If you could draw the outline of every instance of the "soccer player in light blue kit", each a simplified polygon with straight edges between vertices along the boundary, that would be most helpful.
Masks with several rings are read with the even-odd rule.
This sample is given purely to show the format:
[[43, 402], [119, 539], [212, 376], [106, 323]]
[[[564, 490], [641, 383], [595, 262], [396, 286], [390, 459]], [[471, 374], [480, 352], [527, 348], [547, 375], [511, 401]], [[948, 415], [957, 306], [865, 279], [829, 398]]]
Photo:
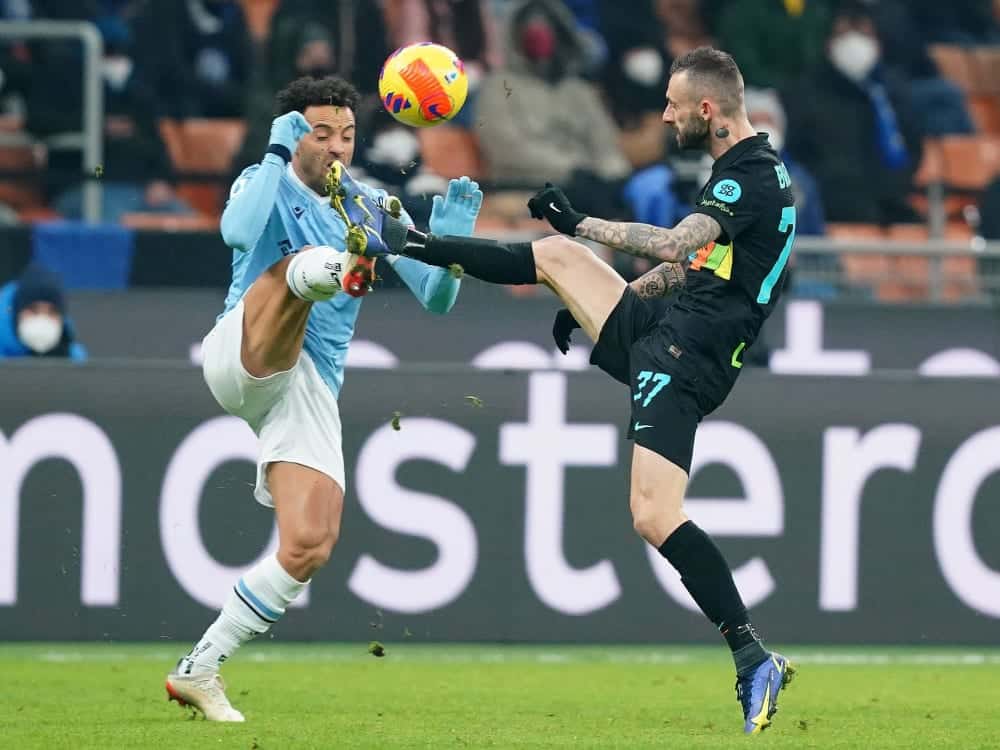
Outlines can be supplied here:
[[[255, 494], [256, 500], [275, 509], [279, 536], [278, 550], [247, 571], [235, 584], [218, 618], [166, 679], [169, 697], [200, 709], [208, 720], [244, 721], [243, 715], [229, 704], [218, 668], [241, 644], [268, 630], [302, 591], [314, 573], [327, 562], [339, 534], [345, 483], [338, 402], [346, 355], [362, 300], [347, 281], [366, 261], [346, 251], [348, 226], [327, 195], [330, 169], [341, 176], [337, 192], [351, 217], [379, 217], [387, 194], [352, 181], [346, 171], [354, 152], [358, 92], [342, 78], [298, 78], [276, 96], [278, 116], [272, 124], [270, 143], [263, 161], [246, 169], [234, 184], [221, 222], [222, 236], [233, 251], [233, 278], [223, 312], [203, 342], [204, 374], [212, 394], [226, 411], [245, 420], [258, 435], [260, 447]], [[446, 270], [390, 254], [386, 259], [427, 310], [441, 314], [453, 307], [460, 283]], [[446, 197], [434, 198], [429, 227], [439, 234], [471, 235], [483, 199], [477, 184], [464, 177], [450, 182]], [[369, 239], [377, 244], [377, 231]]]

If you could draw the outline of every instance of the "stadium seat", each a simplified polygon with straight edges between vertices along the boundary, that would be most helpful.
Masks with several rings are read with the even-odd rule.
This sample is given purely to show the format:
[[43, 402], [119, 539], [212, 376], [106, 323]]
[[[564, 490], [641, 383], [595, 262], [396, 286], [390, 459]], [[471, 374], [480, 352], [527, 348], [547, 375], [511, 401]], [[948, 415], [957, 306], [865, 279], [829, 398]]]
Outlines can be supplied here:
[[246, 123], [241, 119], [214, 119], [192, 118], [180, 121], [180, 129], [182, 148], [180, 162], [174, 165], [185, 171], [215, 174], [227, 174], [235, 155], [241, 146], [246, 132]]
[[1000, 172], [1000, 136], [978, 135], [976, 136], [950, 136], [940, 139], [943, 163], [944, 182], [951, 188], [961, 190], [980, 191]]
[[438, 175], [451, 179], [465, 175], [479, 180], [484, 174], [483, 162], [479, 147], [477, 136], [467, 129], [450, 125], [444, 125], [431, 128], [421, 129], [418, 134], [423, 165]]
[[914, 184], [919, 187], [925, 187], [935, 182], [942, 180], [944, 170], [942, 149], [939, 140], [934, 138], [925, 138], [923, 144], [922, 158], [918, 169], [914, 177]]
[[[890, 266], [887, 256], [868, 253], [860, 254], [847, 251], [840, 255], [840, 261], [847, 280], [853, 286], [869, 287], [874, 291], [882, 280], [887, 279], [890, 273]], [[828, 237], [848, 245], [852, 241], [865, 242], [884, 241], [886, 238], [884, 229], [878, 225], [857, 223], [827, 223], [826, 228]]]
[[281, 0], [240, 0], [251, 36], [257, 41], [263, 41], [269, 36], [271, 19]]
[[982, 93], [1000, 94], [1000, 47], [994, 46], [983, 46], [973, 48], [970, 53], [976, 80], [974, 91]]
[[[20, 173], [20, 177], [12, 177], [7, 181], [0, 181], [0, 203], [6, 204], [17, 211], [41, 207], [44, 201], [40, 185], [42, 174], [41, 155], [36, 144], [26, 142], [0, 145], [0, 170]], [[32, 177], [32, 173], [37, 174], [37, 179]]]
[[967, 105], [971, 116], [979, 132], [990, 135], [1000, 135], [1000, 97], [995, 93], [976, 93], [967, 96]]
[[977, 82], [977, 70], [971, 52], [965, 47], [957, 45], [935, 44], [928, 47], [928, 52], [937, 65], [943, 76], [954, 82], [965, 92], [970, 92], [976, 90]]
[[154, 230], [166, 232], [191, 231], [217, 232], [219, 228], [219, 222], [217, 218], [200, 214], [172, 214], [145, 212], [132, 212], [123, 214], [120, 218], [119, 223], [129, 228], [143, 230]]
[[246, 123], [240, 119], [211, 119], [193, 118], [177, 122], [166, 120], [160, 121], [160, 131], [175, 169], [182, 175], [204, 175], [215, 179], [189, 180], [180, 179], [177, 189], [178, 194], [198, 211], [209, 216], [218, 216], [222, 209], [226, 187], [233, 158], [241, 146], [246, 132]]

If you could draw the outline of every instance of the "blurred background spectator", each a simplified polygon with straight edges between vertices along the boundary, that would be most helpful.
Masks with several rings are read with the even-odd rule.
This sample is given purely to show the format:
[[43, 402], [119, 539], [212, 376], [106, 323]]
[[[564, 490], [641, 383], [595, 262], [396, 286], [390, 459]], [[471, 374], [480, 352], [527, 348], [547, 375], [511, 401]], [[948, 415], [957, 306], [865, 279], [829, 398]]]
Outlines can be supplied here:
[[828, 27], [829, 3], [822, 0], [754, 0], [750, 2], [728, 2], [720, 11], [718, 27], [718, 40], [721, 47], [733, 54], [741, 68], [746, 84], [757, 87], [780, 88], [794, 81], [802, 70], [816, 66], [823, 59], [824, 43]]
[[831, 22], [825, 44], [825, 56], [786, 89], [783, 99], [788, 118], [787, 151], [816, 177], [823, 195], [826, 216], [830, 221], [887, 224], [920, 219], [907, 200], [913, 189], [912, 177], [921, 158], [921, 137], [911, 106], [908, 90], [892, 71], [880, 65], [880, 46], [873, 19], [865, 3], [843, 3]]
[[797, 224], [797, 235], [824, 235], [825, 225], [822, 198], [819, 187], [814, 177], [786, 149], [787, 118], [778, 93], [772, 89], [746, 88], [745, 93], [745, 102], [749, 119], [757, 131], [767, 133], [771, 146], [779, 153], [792, 179], [792, 187], [795, 197]]
[[[402, 197], [419, 225], [425, 223], [432, 197], [457, 170], [477, 176], [488, 192], [483, 220], [515, 229], [537, 228], [525, 218], [521, 193], [547, 180], [562, 183], [583, 211], [668, 226], [684, 215], [712, 166], [708, 156], [678, 151], [662, 123], [665, 84], [672, 59], [700, 45], [715, 45], [734, 53], [745, 75], [752, 120], [770, 136], [789, 169], [798, 198], [799, 234], [903, 237], [916, 242], [929, 234], [968, 239], [991, 226], [995, 209], [987, 187], [1000, 168], [1000, 56], [999, 3], [986, 0], [946, 3], [929, 0], [530, 0], [0, 0], [0, 20], [85, 20], [94, 23], [106, 44], [101, 68], [105, 98], [102, 220], [134, 227], [183, 226], [213, 230], [233, 177], [266, 149], [275, 92], [297, 76], [342, 74], [362, 90], [353, 173]], [[0, 40], [0, 223], [81, 216], [84, 175], [80, 148], [82, 52], [78, 41]], [[377, 95], [378, 71], [391, 50], [419, 40], [445, 44], [460, 54], [470, 78], [470, 98], [453, 123], [424, 132], [398, 125], [383, 109]], [[630, 258], [618, 259], [627, 277], [644, 270]]]
[[86, 349], [77, 341], [75, 329], [67, 314], [64, 292], [59, 277], [39, 266], [35, 265], [28, 268], [18, 280], [12, 281], [0, 288], [0, 359], [32, 357], [58, 357], [81, 361], [87, 358]]
[[175, 117], [237, 117], [243, 114], [246, 88], [250, 78], [251, 56], [250, 40], [242, 5], [236, 0], [145, 0], [142, 12], [134, 23], [137, 49], [143, 50], [143, 63], [163, 114]]
[[[89, 20], [96, 25], [104, 41], [104, 56], [101, 68], [105, 99], [103, 179], [104, 183], [103, 220], [115, 223], [125, 212], [142, 211], [185, 212], [190, 209], [174, 194], [168, 153], [157, 129], [156, 116], [164, 113], [162, 101], [149, 74], [150, 49], [158, 51], [161, 45], [145, 46], [135, 37], [134, 28], [149, 8], [145, 0], [33, 0], [33, 9], [46, 17], [64, 20]], [[45, 190], [55, 209], [66, 218], [80, 219], [84, 178], [82, 161], [76, 138], [65, 134], [80, 131], [83, 111], [83, 97], [80, 83], [81, 51], [78, 43], [66, 41], [32, 44], [32, 82], [27, 94], [27, 129], [37, 136], [47, 137], [48, 165]]]
[[608, 215], [621, 207], [617, 197], [631, 168], [618, 143], [618, 130], [596, 88], [578, 74], [583, 63], [583, 46], [570, 13], [559, 0], [527, 0], [513, 4], [506, 38], [505, 67], [495, 71], [484, 81], [479, 102], [479, 140], [493, 180], [523, 187], [542, 184], [547, 180], [560, 184], [580, 211]]

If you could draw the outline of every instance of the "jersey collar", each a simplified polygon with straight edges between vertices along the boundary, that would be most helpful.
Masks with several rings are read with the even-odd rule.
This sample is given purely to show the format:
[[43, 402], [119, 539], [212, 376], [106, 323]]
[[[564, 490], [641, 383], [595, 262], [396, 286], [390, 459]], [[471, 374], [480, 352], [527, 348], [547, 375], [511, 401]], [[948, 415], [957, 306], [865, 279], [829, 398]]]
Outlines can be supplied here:
[[757, 133], [756, 135], [745, 138], [733, 146], [717, 159], [713, 165], [712, 174], [714, 175], [729, 167], [751, 150], [763, 146], [767, 146], [767, 137], [766, 133]]

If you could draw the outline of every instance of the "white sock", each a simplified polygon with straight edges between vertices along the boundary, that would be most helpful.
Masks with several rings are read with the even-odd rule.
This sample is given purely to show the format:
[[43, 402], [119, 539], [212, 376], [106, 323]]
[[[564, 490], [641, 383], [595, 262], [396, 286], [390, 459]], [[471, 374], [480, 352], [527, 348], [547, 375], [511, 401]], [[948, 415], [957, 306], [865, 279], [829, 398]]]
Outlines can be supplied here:
[[286, 269], [286, 281], [290, 290], [299, 298], [308, 301], [324, 301], [329, 299], [342, 289], [342, 276], [349, 271], [353, 263], [349, 253], [326, 246], [318, 246], [295, 254]]
[[177, 670], [181, 674], [197, 674], [217, 671], [221, 665], [239, 646], [266, 631], [283, 615], [288, 605], [298, 596], [309, 582], [299, 582], [283, 569], [273, 554], [260, 562], [239, 579], [231, 592], [219, 616], [188, 655], [181, 660]]

